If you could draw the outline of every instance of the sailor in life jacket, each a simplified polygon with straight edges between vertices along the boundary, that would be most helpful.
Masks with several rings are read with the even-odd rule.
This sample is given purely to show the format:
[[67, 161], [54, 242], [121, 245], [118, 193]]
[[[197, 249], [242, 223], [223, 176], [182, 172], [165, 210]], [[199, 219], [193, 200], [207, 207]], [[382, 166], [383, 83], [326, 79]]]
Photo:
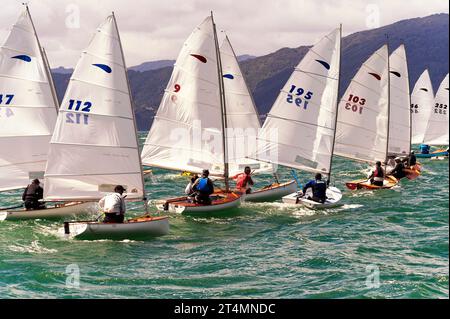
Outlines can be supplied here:
[[122, 223], [124, 220], [124, 215], [126, 211], [125, 198], [127, 196], [121, 196], [125, 190], [123, 186], [117, 185], [114, 189], [114, 193], [109, 194], [105, 196], [99, 201], [99, 205], [105, 214], [105, 218], [104, 218], [103, 222], [108, 223]]
[[312, 192], [313, 196], [312, 197], [308, 196], [308, 199], [310, 199], [317, 202], [324, 203], [326, 199], [326, 193], [327, 185], [328, 183], [322, 180], [322, 176], [321, 173], [316, 173], [315, 178], [315, 180], [310, 180], [303, 188], [303, 195], [305, 195], [307, 190], [312, 187]]
[[209, 179], [209, 170], [205, 169], [202, 173], [202, 177], [197, 179], [194, 183], [192, 187], [192, 188], [196, 193], [194, 202], [201, 204], [205, 204], [207, 205], [211, 204], [211, 202], [210, 195], [214, 193], [214, 186], [213, 182]]
[[395, 160], [396, 165], [395, 166], [388, 174], [393, 176], [398, 179], [400, 179], [406, 176], [406, 174], [404, 171], [405, 167], [400, 157], [396, 157]]
[[254, 181], [252, 180], [251, 173], [251, 168], [248, 166], [246, 166], [243, 173], [238, 174], [231, 178], [236, 180], [236, 187], [237, 191], [248, 194], [251, 193], [251, 187], [249, 187], [254, 185]]
[[187, 185], [185, 189], [185, 194], [189, 197], [194, 195], [195, 193], [193, 186], [198, 178], [199, 178], [197, 174], [193, 174], [195, 175], [191, 175], [190, 181]]
[[31, 210], [44, 209], [46, 205], [38, 200], [43, 199], [43, 189], [40, 185], [40, 183], [39, 179], [34, 179], [31, 184], [28, 185], [25, 189], [22, 196], [26, 210]]
[[426, 144], [422, 144], [418, 147], [420, 148], [421, 154], [429, 154], [430, 148], [430, 146]]
[[372, 185], [379, 186], [383, 186], [384, 179], [385, 175], [383, 168], [381, 167], [381, 163], [382, 162], [378, 161], [376, 162], [376, 166], [374, 170], [369, 177], [369, 179]]

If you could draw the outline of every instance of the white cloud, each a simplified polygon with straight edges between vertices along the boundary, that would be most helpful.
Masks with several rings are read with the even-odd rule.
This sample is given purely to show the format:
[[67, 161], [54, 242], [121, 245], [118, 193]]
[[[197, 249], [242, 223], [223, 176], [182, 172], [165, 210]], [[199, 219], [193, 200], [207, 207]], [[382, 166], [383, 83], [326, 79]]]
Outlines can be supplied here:
[[[316, 1], [310, 0], [214, 0], [146, 0], [30, 0], [29, 5], [41, 42], [46, 49], [52, 66], [74, 67], [80, 53], [87, 45], [95, 29], [112, 10], [116, 13], [127, 62], [131, 66], [146, 61], [160, 59], [175, 59], [184, 41], [193, 29], [197, 25], [213, 10], [218, 29], [227, 31], [238, 54], [264, 55], [283, 47], [294, 47], [311, 44], [342, 22], [345, 35], [373, 27], [375, 12], [379, 8], [379, 22], [381, 26], [404, 19], [430, 15], [434, 13], [449, 12], [448, 0], [373, 0], [369, 2], [365, 0]], [[0, 13], [0, 38], [3, 39], [21, 11], [21, 0], [2, 0], [2, 9]], [[79, 28], [70, 28], [74, 25], [72, 17], [79, 10]], [[374, 5], [367, 10], [370, 3]]]

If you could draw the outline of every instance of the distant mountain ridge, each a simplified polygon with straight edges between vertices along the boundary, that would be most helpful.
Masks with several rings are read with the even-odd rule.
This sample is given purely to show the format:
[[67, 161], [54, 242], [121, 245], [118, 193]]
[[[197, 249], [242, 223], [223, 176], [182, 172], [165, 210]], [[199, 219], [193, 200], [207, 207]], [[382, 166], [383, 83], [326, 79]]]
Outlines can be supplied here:
[[[341, 95], [345, 90], [350, 81], [361, 65], [373, 52], [386, 43], [385, 35], [389, 33], [390, 43], [390, 53], [402, 43], [406, 45], [411, 89], [419, 76], [425, 68], [429, 69], [434, 89], [436, 90], [443, 78], [448, 73], [449, 39], [449, 14], [437, 14], [426, 17], [403, 20], [383, 27], [354, 33], [343, 38], [342, 53]], [[289, 77], [295, 67], [307, 52], [310, 46], [303, 46], [296, 48], [282, 48], [268, 55], [246, 59], [246, 55], [240, 57], [240, 64], [254, 98], [259, 113], [263, 116], [269, 111], [282, 87]], [[144, 63], [139, 66], [129, 68], [129, 74], [137, 121], [139, 130], [148, 130], [158, 107], [173, 68], [174, 60], [163, 60]], [[59, 99], [62, 99], [70, 77], [69, 73], [59, 73], [52, 70]], [[150, 63], [154, 66], [163, 61], [172, 62], [159, 68], [143, 71], [138, 71], [140, 66]]]

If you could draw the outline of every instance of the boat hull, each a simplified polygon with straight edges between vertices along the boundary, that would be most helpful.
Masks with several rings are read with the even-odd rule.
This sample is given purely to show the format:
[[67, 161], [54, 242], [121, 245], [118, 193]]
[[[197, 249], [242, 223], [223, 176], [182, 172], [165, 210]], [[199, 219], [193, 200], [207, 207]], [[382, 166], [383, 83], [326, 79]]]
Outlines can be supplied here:
[[161, 201], [156, 204], [158, 210], [181, 214], [204, 214], [221, 212], [238, 207], [241, 203], [241, 199], [240, 195], [232, 192], [228, 193], [215, 193], [211, 196], [212, 200], [212, 204], [208, 205], [200, 204], [193, 203], [191, 199], [187, 197], [182, 197], [171, 199]]
[[305, 206], [312, 209], [325, 209], [330, 208], [337, 207], [342, 205], [340, 201], [342, 197], [342, 193], [338, 188], [334, 187], [328, 187], [326, 193], [327, 198], [324, 203], [316, 202], [307, 198], [308, 196], [308, 191], [305, 197], [302, 196], [302, 192], [296, 192], [285, 196], [281, 199], [284, 203], [293, 204], [297, 204]]
[[441, 157], [445, 157], [449, 155], [447, 151], [443, 150], [439, 150], [431, 153], [425, 154], [420, 154], [422, 153], [416, 154], [417, 159], [418, 158], [428, 158]]
[[93, 221], [85, 222], [66, 222], [64, 226], [64, 231], [65, 235], [78, 239], [96, 240], [99, 239], [113, 239], [117, 240], [132, 239], [140, 239], [157, 237], [169, 234], [169, 220], [167, 216], [157, 217], [144, 216], [137, 218], [128, 220], [123, 223], [105, 223]]
[[72, 202], [56, 207], [48, 207], [44, 209], [36, 210], [25, 210], [24, 208], [20, 209], [0, 211], [0, 221], [7, 220], [17, 220], [40, 219], [57, 219], [79, 215], [88, 213], [96, 207], [96, 202]]
[[346, 187], [351, 190], [364, 189], [369, 189], [373, 190], [378, 189], [389, 189], [397, 185], [398, 181], [395, 177], [391, 176], [387, 176], [384, 181], [384, 185], [380, 186], [372, 185], [369, 180], [365, 179], [354, 181], [348, 182], [346, 183]]
[[251, 192], [252, 193], [242, 195], [243, 201], [248, 202], [264, 202], [277, 200], [282, 198], [282, 197], [295, 192], [297, 189], [297, 185], [295, 181], [289, 181], [291, 182], [281, 183], [282, 184], [274, 183], [268, 187]]

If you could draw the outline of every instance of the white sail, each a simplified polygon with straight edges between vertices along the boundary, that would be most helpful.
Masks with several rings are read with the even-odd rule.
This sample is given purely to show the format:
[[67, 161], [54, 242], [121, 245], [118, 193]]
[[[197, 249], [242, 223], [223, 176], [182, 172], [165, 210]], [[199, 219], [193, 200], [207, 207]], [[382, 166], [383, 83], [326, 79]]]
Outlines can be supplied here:
[[443, 81], [442, 81], [436, 94], [434, 103], [428, 123], [428, 126], [424, 138], [424, 143], [431, 145], [441, 145], [439, 146], [449, 145], [449, 112], [448, 108], [449, 102], [449, 74], [447, 74]]
[[426, 69], [421, 75], [417, 81], [412, 92], [411, 97], [411, 115], [412, 135], [411, 144], [418, 144], [423, 143], [426, 130], [428, 126], [428, 121], [430, 117], [431, 112], [434, 105], [434, 95], [432, 86], [428, 70]]
[[[313, 46], [298, 65], [281, 91], [268, 115], [258, 140], [258, 152], [256, 158], [281, 165], [308, 171], [329, 173], [331, 163], [336, 117], [337, 94], [339, 78], [340, 50], [340, 29], [336, 29]], [[273, 158], [273, 154], [277, 154], [278, 158]], [[278, 132], [278, 134], [273, 134], [269, 132]]]
[[228, 37], [226, 37], [223, 42], [220, 48], [226, 108], [227, 130], [227, 143], [228, 157], [230, 176], [243, 172], [245, 166], [250, 166], [254, 172], [272, 171], [272, 165], [262, 162], [255, 161], [248, 158], [256, 152], [256, 137], [261, 126], [258, 118], [258, 114], [244, 77]]
[[99, 27], [86, 50], [82, 54], [72, 76], [60, 109], [54, 133], [51, 140], [49, 157], [45, 177], [46, 185], [44, 195], [45, 200], [95, 200], [100, 198], [107, 192], [111, 192], [115, 185], [121, 184], [126, 188], [127, 198], [142, 198], [144, 191], [134, 119], [126, 73], [119, 35], [113, 14]]
[[402, 43], [390, 56], [390, 112], [388, 153], [392, 155], [405, 155], [410, 153], [410, 141], [411, 137], [410, 122], [410, 98], [409, 79], [406, 55], [405, 46]]
[[385, 161], [387, 156], [388, 118], [388, 113], [389, 109], [388, 102], [389, 89], [388, 72], [388, 48], [385, 44], [367, 59], [360, 68], [350, 83], [339, 104], [339, 108], [336, 135], [336, 139], [335, 154], [352, 159], [372, 163], [376, 161]]
[[17, 21], [13, 26], [5, 42], [0, 48], [0, 191], [26, 187], [31, 178], [43, 176], [48, 152], [48, 146], [55, 123], [57, 114], [57, 103], [52, 94], [48, 67], [43, 58], [39, 43], [28, 11], [26, 8]]
[[224, 170], [223, 166], [224, 160], [222, 118], [215, 38], [212, 17], [207, 17], [192, 33], [184, 44], [174, 66], [172, 74], [144, 145], [141, 156], [143, 164], [170, 169], [200, 173], [204, 169], [209, 169], [211, 175], [224, 176]]

